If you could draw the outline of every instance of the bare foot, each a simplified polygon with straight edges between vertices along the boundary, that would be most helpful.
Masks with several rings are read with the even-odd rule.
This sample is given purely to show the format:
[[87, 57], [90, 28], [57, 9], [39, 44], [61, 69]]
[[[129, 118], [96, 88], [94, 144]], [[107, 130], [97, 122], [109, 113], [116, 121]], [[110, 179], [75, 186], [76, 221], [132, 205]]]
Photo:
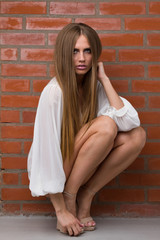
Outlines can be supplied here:
[[78, 212], [77, 216], [79, 220], [86, 219], [87, 219], [88, 217], [89, 221], [85, 222], [85, 226], [88, 227], [95, 227], [96, 223], [95, 222], [90, 216], [90, 210], [93, 198], [95, 194], [96, 193], [91, 192], [91, 191], [84, 187], [81, 187], [78, 193], [77, 201], [78, 203]]

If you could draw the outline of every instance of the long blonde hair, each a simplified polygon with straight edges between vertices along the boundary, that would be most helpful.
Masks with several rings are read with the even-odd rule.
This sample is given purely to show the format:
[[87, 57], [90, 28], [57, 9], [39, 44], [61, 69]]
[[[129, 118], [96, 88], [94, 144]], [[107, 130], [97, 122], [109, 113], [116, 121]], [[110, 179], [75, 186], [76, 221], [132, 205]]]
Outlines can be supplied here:
[[[56, 40], [55, 55], [55, 71], [57, 80], [62, 90], [63, 96], [63, 112], [61, 134], [61, 148], [63, 160], [66, 159], [70, 159], [73, 152], [74, 146], [75, 136], [80, 129], [84, 124], [89, 123], [94, 119], [96, 115], [97, 105], [97, 96], [96, 92], [97, 86], [97, 61], [101, 53], [102, 48], [100, 40], [96, 31], [87, 25], [82, 23], [71, 23], [66, 26], [62, 29], [58, 35]], [[79, 94], [74, 65], [73, 60], [73, 54], [75, 45], [77, 40], [81, 34], [87, 38], [91, 48], [92, 60], [92, 66], [88, 73], [86, 73], [85, 77], [85, 81], [83, 81], [83, 104], [82, 109], [79, 102]]]

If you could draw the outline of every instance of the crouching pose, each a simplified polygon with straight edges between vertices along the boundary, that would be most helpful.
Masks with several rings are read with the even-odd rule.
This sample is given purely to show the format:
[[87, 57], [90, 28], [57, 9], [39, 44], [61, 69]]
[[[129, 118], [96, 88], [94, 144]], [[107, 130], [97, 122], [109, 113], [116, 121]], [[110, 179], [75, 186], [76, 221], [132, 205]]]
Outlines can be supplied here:
[[57, 229], [64, 233], [71, 235], [78, 235], [86, 230], [95, 230], [96, 224], [90, 214], [91, 203], [95, 194], [110, 181], [129, 166], [134, 161], [141, 151], [145, 143], [145, 132], [140, 126], [140, 122], [136, 111], [130, 103], [124, 98], [118, 96], [105, 72], [104, 67], [102, 62], [98, 62], [102, 49], [99, 37], [95, 31], [90, 27], [81, 23], [71, 23], [63, 28], [58, 35], [56, 42], [55, 53], [55, 76], [47, 85], [41, 94], [38, 107], [35, 121], [33, 142], [28, 157], [28, 170], [30, 182], [30, 189], [33, 196], [49, 196], [55, 210], [57, 218]]

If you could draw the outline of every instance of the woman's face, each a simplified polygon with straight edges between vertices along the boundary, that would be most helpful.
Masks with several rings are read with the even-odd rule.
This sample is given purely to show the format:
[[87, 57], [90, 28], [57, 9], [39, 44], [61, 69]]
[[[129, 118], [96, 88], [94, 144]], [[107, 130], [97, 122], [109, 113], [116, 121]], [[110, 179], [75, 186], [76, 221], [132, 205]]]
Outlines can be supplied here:
[[75, 45], [74, 51], [73, 54], [73, 58], [75, 69], [75, 71], [77, 75], [77, 77], [83, 77], [90, 69], [92, 65], [92, 57], [91, 48], [87, 39], [84, 35], [80, 35]]

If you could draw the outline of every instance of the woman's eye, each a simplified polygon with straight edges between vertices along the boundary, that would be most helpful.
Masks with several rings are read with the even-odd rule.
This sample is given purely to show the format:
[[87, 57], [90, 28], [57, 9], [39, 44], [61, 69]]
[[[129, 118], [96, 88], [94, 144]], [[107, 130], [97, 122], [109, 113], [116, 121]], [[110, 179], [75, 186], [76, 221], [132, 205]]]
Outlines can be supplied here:
[[84, 50], [86, 51], [84, 52], [91, 53], [91, 49], [89, 48]]
[[78, 50], [76, 49], [74, 49], [73, 54], [79, 53], [78, 52]]

